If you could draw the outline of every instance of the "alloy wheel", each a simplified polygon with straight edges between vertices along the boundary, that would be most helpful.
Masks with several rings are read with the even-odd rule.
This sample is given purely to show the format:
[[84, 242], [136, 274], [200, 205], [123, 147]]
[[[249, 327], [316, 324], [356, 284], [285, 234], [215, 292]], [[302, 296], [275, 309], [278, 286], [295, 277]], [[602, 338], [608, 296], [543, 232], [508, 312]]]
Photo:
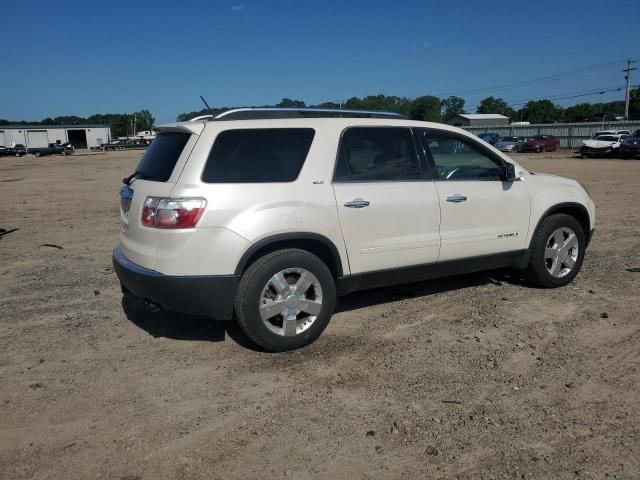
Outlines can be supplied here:
[[579, 252], [579, 244], [577, 234], [570, 228], [566, 227], [562, 227], [555, 230], [548, 239], [545, 245], [545, 252], [544, 257], [546, 268], [551, 275], [556, 278], [562, 278], [571, 272], [577, 261]]
[[310, 271], [300, 268], [290, 268], [281, 271], [272, 276], [264, 287], [260, 299], [259, 310], [262, 320], [269, 330], [279, 335], [286, 336], [294, 336], [307, 330], [316, 320], [322, 309], [322, 289], [318, 280]]

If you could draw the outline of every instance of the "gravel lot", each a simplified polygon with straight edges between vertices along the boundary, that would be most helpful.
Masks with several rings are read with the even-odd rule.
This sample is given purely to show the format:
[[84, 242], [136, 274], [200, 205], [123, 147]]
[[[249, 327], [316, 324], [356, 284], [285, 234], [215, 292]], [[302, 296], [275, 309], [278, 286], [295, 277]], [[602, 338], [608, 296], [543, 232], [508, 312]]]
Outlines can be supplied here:
[[147, 312], [140, 301], [122, 296], [111, 266], [111, 251], [118, 238], [118, 191], [121, 178], [131, 172], [142, 152], [118, 152], [66, 157], [0, 157], [0, 228], [19, 229], [0, 238], [0, 479], [128, 479], [431, 478], [640, 479], [640, 161], [582, 160], [567, 152], [516, 156], [529, 169], [574, 177], [589, 186], [598, 208], [597, 229], [581, 274], [572, 285], [555, 291], [525, 287], [516, 272], [502, 271], [357, 293], [344, 299], [327, 330], [313, 346], [292, 353], [268, 354], [250, 349], [233, 325], [163, 312]]

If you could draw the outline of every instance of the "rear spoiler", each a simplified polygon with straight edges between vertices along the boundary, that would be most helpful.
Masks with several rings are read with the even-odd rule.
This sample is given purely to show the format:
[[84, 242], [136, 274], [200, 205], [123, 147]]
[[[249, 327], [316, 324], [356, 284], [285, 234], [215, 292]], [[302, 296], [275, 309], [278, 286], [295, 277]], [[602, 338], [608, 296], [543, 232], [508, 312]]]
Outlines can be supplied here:
[[201, 134], [206, 124], [205, 122], [177, 122], [179, 123], [174, 123], [162, 125], [154, 128], [157, 133], [170, 132], [177, 132], [194, 134], [199, 135]]

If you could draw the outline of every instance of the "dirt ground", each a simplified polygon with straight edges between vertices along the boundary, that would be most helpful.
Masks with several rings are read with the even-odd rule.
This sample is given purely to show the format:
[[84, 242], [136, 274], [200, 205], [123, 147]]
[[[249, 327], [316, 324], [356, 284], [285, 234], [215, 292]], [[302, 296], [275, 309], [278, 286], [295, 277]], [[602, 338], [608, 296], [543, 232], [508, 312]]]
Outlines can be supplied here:
[[141, 151], [65, 157], [0, 157], [0, 228], [18, 230], [0, 237], [0, 479], [196, 479], [423, 478], [640, 479], [640, 271], [640, 161], [581, 160], [566, 152], [515, 156], [529, 169], [574, 177], [588, 185], [598, 207], [597, 229], [582, 270], [573, 285], [555, 291], [527, 288], [515, 272], [501, 271], [357, 293], [343, 299], [329, 327], [314, 345], [292, 353], [270, 354], [250, 349], [233, 324], [146, 310], [140, 300], [122, 296], [111, 266], [111, 252], [118, 239], [118, 192], [121, 178], [132, 171]]

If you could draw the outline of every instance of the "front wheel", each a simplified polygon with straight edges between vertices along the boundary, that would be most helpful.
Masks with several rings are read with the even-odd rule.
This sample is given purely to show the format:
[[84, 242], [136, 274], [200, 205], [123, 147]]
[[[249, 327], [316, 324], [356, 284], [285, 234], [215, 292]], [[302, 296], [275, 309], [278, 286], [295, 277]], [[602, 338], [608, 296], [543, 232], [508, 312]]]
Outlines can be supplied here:
[[336, 289], [333, 275], [325, 263], [316, 256], [304, 250], [296, 249], [286, 249], [270, 253], [253, 263], [244, 273], [239, 284], [235, 304], [235, 314], [239, 325], [246, 335], [259, 346], [270, 351], [284, 351], [296, 349], [308, 345], [317, 339], [327, 326], [332, 316], [336, 300]]
[[569, 284], [575, 277], [579, 271], [583, 262], [586, 245], [585, 234], [579, 222], [572, 216], [565, 214], [554, 214], [543, 220], [532, 238], [530, 249], [530, 262], [525, 272], [525, 278], [534, 285], [544, 288], [555, 288]]

